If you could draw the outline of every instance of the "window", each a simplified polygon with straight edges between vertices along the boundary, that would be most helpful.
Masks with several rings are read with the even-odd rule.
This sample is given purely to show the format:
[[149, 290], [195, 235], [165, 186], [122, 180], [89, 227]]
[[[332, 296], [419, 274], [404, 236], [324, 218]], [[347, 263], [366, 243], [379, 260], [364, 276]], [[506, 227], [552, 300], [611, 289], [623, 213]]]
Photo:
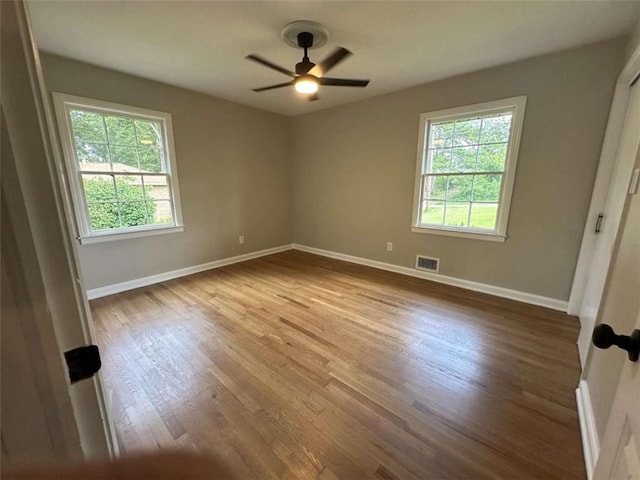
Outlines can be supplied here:
[[431, 233], [499, 241], [505, 241], [508, 215], [516, 165], [519, 141], [522, 127], [526, 97], [522, 96], [493, 102], [423, 114], [421, 118], [412, 231], [422, 233]]
[[183, 230], [181, 216], [170, 114], [62, 94], [54, 93], [54, 104], [65, 155], [67, 171], [76, 214], [81, 244]]

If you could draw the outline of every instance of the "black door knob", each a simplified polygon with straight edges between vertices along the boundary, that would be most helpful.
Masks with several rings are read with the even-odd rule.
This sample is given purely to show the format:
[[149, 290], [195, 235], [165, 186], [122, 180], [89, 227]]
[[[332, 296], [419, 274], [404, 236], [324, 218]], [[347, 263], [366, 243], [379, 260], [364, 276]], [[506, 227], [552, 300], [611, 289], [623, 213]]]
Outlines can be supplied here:
[[635, 329], [630, 336], [624, 335], [617, 335], [612, 328], [612, 327], [606, 324], [600, 324], [595, 327], [592, 336], [592, 343], [597, 347], [603, 349], [607, 349], [613, 345], [627, 351], [629, 359], [634, 362], [637, 361], [640, 356], [640, 330]]

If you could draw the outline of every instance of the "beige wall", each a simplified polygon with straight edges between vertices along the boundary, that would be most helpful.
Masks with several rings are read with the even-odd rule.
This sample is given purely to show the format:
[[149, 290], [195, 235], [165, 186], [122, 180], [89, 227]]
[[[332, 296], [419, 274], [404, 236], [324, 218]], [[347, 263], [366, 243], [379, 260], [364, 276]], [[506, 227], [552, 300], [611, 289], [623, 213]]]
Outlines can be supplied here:
[[[624, 40], [614, 40], [452, 78], [379, 97], [294, 118], [292, 136], [293, 173], [292, 192], [294, 227], [293, 239], [297, 243], [404, 266], [413, 267], [417, 253], [441, 258], [441, 274], [564, 300], [568, 299], [615, 81], [620, 70], [625, 48]], [[419, 113], [510, 97], [527, 94], [528, 99], [506, 244], [410, 232], [419, 119]], [[386, 241], [393, 241], [394, 252], [385, 252]]]
[[[286, 117], [191, 92], [186, 90], [47, 54], [42, 54], [42, 63], [48, 90], [84, 96], [172, 113], [183, 217], [185, 232], [80, 246], [80, 259], [87, 289], [99, 287], [289, 243], [291, 236], [290, 203], [289, 187], [290, 183], [289, 121]], [[245, 234], [246, 243], [239, 246], [237, 237]]]
[[[164, 111], [173, 114], [174, 129], [185, 232], [84, 246], [79, 250], [88, 289], [177, 269], [292, 242], [411, 267], [417, 253], [440, 257], [442, 274], [564, 300], [568, 297], [615, 79], [620, 70], [625, 48], [623, 40], [615, 40], [452, 78], [395, 93], [294, 118], [288, 118], [121, 73], [46, 54], [42, 59], [48, 89]], [[509, 238], [504, 244], [410, 232], [419, 113], [509, 97], [523, 94], [529, 96], [508, 230]], [[394, 252], [385, 252], [386, 241], [394, 242]], [[239, 246], [236, 238], [244, 233], [247, 244]]]

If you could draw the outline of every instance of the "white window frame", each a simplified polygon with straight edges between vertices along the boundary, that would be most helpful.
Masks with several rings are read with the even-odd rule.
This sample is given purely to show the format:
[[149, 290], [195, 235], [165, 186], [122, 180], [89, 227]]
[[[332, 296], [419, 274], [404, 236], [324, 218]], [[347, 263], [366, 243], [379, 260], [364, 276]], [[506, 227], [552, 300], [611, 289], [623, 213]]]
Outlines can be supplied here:
[[[519, 96], [488, 102], [420, 114], [419, 135], [411, 230], [415, 233], [442, 235], [499, 242], [505, 242], [507, 235], [507, 226], [515, 176], [527, 96]], [[421, 224], [422, 186], [422, 180], [429, 131], [431, 122], [462, 119], [476, 115], [484, 115], [503, 112], [513, 111], [512, 126], [508, 143], [503, 180], [499, 197], [496, 226], [495, 230], [477, 229], [469, 227], [442, 226], [431, 224]]]
[[[74, 208], [80, 244], [88, 244], [161, 234], [180, 232], [184, 230], [181, 208], [171, 114], [163, 112], [61, 93], [53, 92], [52, 97], [65, 160], [66, 171]], [[91, 228], [86, 198], [80, 177], [69, 110], [80, 109], [101, 114], [112, 114], [130, 118], [160, 122], [163, 129], [165, 155], [169, 190], [170, 188], [174, 223], [165, 225], [145, 225], [120, 228], [94, 232]]]

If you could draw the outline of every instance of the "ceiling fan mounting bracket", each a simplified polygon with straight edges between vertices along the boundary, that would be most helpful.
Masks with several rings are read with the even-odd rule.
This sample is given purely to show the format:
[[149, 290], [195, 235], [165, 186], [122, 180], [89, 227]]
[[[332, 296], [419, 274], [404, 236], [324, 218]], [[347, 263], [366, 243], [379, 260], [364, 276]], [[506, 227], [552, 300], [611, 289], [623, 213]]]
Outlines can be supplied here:
[[[304, 48], [298, 36], [302, 33], [312, 34], [311, 41], [312, 44], [306, 48], [313, 49], [321, 47], [327, 42], [329, 35], [328, 30], [322, 25], [316, 22], [302, 20], [289, 23], [282, 30], [281, 35], [284, 41], [289, 45], [297, 49]], [[306, 41], [310, 38], [304, 34], [302, 42]]]
[[298, 45], [301, 48], [306, 49], [304, 50], [313, 48], [314, 40], [314, 35], [309, 32], [302, 32], [297, 35], [297, 39]]

